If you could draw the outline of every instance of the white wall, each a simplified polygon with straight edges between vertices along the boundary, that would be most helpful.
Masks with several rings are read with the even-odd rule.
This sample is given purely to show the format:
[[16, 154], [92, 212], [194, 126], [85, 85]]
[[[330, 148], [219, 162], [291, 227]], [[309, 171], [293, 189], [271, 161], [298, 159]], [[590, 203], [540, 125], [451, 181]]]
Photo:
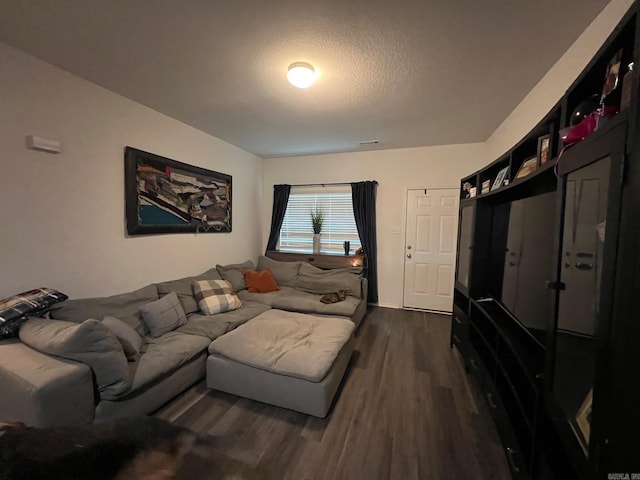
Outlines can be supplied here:
[[[56, 288], [74, 297], [114, 294], [131, 290], [149, 283], [199, 273], [216, 264], [255, 259], [262, 248], [260, 214], [262, 166], [260, 158], [0, 43], [0, 179], [0, 298], [42, 285]], [[229, 234], [175, 234], [126, 238], [125, 232], [124, 197], [124, 149], [127, 145], [233, 176], [233, 232]], [[62, 141], [63, 153], [56, 155], [27, 150], [24, 137], [30, 133]]]
[[[404, 225], [405, 191], [406, 187], [449, 187], [458, 188], [461, 177], [478, 169], [488, 162], [484, 152], [484, 144], [466, 144], [460, 145], [385, 150], [349, 153], [265, 159], [263, 166], [263, 246], [267, 242], [269, 230], [273, 197], [273, 185], [281, 183], [293, 184], [344, 182], [375, 180], [379, 182], [377, 193], [377, 216], [379, 305], [398, 308], [402, 306], [403, 297]], [[400, 227], [402, 234], [392, 234], [392, 227]]]
[[532, 90], [493, 133], [486, 142], [487, 157], [494, 159], [502, 155], [521, 139], [545, 116], [564, 94], [581, 72], [591, 60], [633, 3], [633, 0], [612, 0]]

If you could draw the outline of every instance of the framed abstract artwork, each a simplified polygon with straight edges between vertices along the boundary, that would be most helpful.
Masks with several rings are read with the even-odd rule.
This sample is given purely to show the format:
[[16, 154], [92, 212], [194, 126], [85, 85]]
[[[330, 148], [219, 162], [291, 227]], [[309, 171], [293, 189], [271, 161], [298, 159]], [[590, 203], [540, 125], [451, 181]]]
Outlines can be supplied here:
[[206, 233], [232, 232], [232, 176], [194, 166], [130, 147], [125, 148], [125, 202], [127, 229], [129, 235], [200, 232]]

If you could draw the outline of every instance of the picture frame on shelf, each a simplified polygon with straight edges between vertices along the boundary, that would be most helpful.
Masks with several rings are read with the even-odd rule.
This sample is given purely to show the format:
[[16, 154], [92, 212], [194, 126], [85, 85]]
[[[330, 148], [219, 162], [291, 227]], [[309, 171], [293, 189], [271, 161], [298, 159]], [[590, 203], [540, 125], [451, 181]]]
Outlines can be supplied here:
[[539, 167], [545, 164], [549, 161], [551, 153], [551, 135], [549, 134], [538, 137], [537, 148], [537, 160]]
[[506, 166], [498, 172], [493, 184], [491, 187], [491, 191], [494, 191], [502, 187], [505, 180], [509, 171], [509, 166]]
[[531, 157], [523, 162], [516, 174], [515, 179], [523, 178], [532, 173], [537, 169], [538, 163], [538, 157]]
[[489, 179], [484, 181], [483, 181], [481, 185], [481, 194], [489, 193], [491, 185], [491, 180]]
[[623, 50], [619, 49], [614, 55], [608, 63], [600, 101], [604, 104], [606, 97], [617, 88], [619, 81], [620, 65], [621, 63]]
[[471, 190], [472, 186], [470, 182], [464, 182], [462, 187], [463, 193], [463, 197], [466, 198], [470, 198], [471, 196]]

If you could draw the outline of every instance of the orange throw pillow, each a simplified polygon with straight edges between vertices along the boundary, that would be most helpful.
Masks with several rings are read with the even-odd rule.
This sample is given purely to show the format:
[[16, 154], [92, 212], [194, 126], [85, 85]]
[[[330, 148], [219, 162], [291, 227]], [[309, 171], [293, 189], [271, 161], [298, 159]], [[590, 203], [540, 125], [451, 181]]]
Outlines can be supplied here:
[[250, 293], [266, 293], [279, 290], [278, 286], [270, 270], [268, 268], [260, 271], [247, 270], [243, 271], [247, 288]]

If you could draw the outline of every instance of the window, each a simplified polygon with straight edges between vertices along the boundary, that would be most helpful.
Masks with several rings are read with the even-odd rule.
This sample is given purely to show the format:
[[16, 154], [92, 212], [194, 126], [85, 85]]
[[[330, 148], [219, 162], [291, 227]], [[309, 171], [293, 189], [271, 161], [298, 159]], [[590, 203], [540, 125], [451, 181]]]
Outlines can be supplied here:
[[313, 232], [310, 215], [317, 208], [322, 209], [325, 215], [321, 235], [321, 252], [331, 254], [344, 254], [343, 241], [349, 241], [351, 253], [361, 246], [354, 219], [351, 190], [349, 187], [326, 187], [322, 188], [294, 187], [291, 191], [280, 234], [278, 250], [288, 252], [311, 252], [313, 248]]

